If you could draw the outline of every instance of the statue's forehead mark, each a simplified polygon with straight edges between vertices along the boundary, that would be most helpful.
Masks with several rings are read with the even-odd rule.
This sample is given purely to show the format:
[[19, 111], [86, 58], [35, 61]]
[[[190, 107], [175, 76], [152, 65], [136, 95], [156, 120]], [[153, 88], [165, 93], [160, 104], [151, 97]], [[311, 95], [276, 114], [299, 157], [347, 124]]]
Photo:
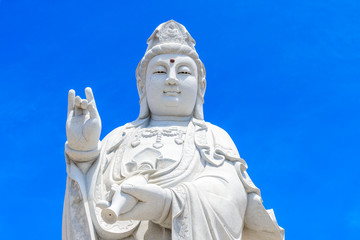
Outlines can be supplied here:
[[170, 63], [174, 63], [175, 61], [175, 59], [171, 58], [170, 61]]

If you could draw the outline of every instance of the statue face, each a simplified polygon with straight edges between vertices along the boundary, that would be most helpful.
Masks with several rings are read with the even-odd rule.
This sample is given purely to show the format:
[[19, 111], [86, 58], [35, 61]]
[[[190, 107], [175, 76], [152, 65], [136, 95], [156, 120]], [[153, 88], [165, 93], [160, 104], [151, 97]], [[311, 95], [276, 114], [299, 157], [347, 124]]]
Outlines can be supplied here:
[[156, 56], [150, 60], [146, 73], [146, 94], [148, 105], [152, 114], [160, 116], [190, 116], [193, 112], [197, 97], [198, 83], [198, 75], [197, 66], [194, 60], [189, 56], [177, 54], [164, 54]]

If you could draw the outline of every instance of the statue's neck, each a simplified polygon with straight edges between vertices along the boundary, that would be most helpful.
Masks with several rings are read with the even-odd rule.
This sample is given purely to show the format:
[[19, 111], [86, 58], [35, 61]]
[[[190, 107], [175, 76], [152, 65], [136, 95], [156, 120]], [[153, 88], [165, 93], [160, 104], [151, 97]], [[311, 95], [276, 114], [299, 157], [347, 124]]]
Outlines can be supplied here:
[[187, 126], [191, 119], [191, 116], [180, 117], [178, 116], [164, 116], [154, 115], [152, 114], [150, 118], [149, 127], [164, 126]]

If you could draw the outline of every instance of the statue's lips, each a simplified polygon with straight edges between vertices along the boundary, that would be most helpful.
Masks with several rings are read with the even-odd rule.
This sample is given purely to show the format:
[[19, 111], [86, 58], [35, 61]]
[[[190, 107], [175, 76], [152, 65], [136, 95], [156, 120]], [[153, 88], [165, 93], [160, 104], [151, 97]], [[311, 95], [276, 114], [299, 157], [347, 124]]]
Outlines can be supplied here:
[[167, 96], [176, 96], [182, 93], [180, 92], [182, 91], [176, 90], [164, 90], [163, 93]]

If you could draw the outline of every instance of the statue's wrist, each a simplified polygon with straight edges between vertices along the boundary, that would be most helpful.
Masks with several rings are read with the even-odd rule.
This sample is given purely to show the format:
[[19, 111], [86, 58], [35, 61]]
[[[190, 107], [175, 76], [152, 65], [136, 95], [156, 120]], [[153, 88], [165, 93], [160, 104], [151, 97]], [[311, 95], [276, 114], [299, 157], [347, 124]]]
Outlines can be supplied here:
[[164, 207], [160, 217], [159, 218], [152, 221], [153, 222], [162, 226], [163, 227], [171, 229], [172, 223], [172, 216], [171, 212], [172, 197], [171, 190], [167, 189], [164, 189], [166, 195], [164, 203]]
[[80, 151], [72, 149], [69, 145], [67, 141], [65, 144], [65, 152], [68, 157], [72, 160], [78, 162], [86, 162], [96, 160], [100, 152], [101, 146], [101, 141], [99, 141], [97, 145], [94, 149], [87, 151]]

